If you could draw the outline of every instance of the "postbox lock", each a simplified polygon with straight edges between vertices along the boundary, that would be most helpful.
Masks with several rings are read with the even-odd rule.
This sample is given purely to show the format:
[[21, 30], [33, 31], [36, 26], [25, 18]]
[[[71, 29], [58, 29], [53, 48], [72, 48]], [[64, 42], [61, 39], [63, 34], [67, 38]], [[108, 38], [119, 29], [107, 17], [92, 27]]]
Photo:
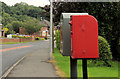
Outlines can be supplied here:
[[87, 53], [85, 52], [87, 51], [83, 50], [83, 54]]
[[82, 25], [82, 31], [85, 31], [86, 30], [85, 25]]

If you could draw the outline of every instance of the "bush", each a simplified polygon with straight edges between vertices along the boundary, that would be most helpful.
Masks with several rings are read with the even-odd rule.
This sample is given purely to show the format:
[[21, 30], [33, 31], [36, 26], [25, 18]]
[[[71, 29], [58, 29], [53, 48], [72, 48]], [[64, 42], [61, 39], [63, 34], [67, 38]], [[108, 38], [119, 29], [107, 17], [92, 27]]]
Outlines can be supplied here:
[[49, 39], [49, 37], [46, 38]]
[[60, 48], [60, 30], [57, 30], [56, 35], [56, 46], [59, 50]]
[[25, 36], [18, 36], [18, 38], [25, 38]]
[[16, 35], [12, 35], [12, 38], [18, 38], [18, 36]]
[[45, 38], [42, 38], [42, 40], [45, 40]]
[[110, 49], [110, 46], [106, 39], [101, 36], [98, 37], [99, 43], [99, 58], [97, 59], [91, 60], [95, 63], [97, 64], [95, 65], [104, 65], [110, 67], [111, 67], [110, 62], [112, 59], [112, 53]]
[[40, 37], [36, 37], [35, 40], [40, 40]]
[[25, 36], [25, 38], [32, 38], [29, 36]]
[[24, 36], [16, 35], [12, 35], [12, 38], [32, 38], [29, 36]]

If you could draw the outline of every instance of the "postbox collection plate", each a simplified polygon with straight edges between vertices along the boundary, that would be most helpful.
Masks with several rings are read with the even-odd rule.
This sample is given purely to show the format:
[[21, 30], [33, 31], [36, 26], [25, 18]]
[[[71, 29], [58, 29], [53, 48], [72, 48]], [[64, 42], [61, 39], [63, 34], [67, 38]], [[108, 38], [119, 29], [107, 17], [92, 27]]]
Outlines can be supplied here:
[[71, 32], [71, 57], [74, 58], [99, 58], [98, 43], [98, 25], [97, 21], [93, 16], [89, 15], [72, 15], [71, 20], [72, 18], [71, 25], [72, 23]]

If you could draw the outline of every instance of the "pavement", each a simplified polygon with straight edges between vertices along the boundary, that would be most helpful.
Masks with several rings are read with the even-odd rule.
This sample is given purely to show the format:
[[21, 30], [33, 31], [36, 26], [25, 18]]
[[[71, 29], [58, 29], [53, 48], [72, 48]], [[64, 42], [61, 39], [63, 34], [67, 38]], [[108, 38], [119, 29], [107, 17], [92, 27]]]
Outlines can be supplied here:
[[34, 51], [27, 54], [24, 59], [17, 64], [7, 76], [8, 77], [59, 77], [56, 75], [56, 71], [55, 68], [52, 63], [48, 62], [49, 56], [49, 45], [48, 41], [49, 43], [48, 39], [47, 41], [40, 42], [43, 43], [39, 45], [43, 45], [38, 49], [37, 49]]

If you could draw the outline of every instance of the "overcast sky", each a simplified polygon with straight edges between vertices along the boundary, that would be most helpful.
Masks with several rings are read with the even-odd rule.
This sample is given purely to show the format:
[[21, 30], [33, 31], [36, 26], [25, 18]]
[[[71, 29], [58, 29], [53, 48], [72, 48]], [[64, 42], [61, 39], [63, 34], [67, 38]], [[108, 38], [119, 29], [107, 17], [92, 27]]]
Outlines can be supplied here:
[[50, 0], [0, 0], [1, 1], [7, 4], [8, 5], [12, 6], [13, 5], [17, 3], [24, 2], [30, 5], [38, 6], [42, 6], [43, 7], [45, 5], [50, 4], [49, 1]]

